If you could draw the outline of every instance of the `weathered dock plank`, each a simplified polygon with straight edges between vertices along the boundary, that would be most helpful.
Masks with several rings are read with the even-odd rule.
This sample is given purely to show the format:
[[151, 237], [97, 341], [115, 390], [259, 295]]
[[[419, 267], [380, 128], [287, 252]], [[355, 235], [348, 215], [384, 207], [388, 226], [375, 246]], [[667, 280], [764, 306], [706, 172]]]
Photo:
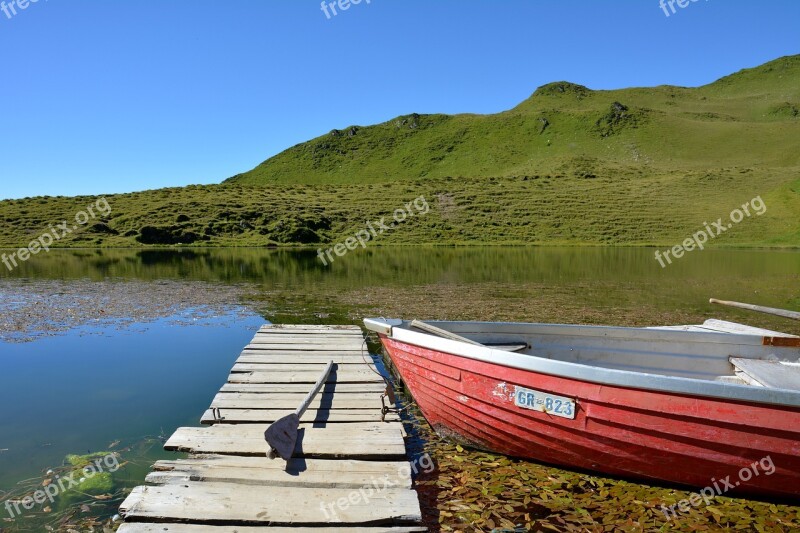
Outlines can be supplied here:
[[[399, 424], [367, 423], [337, 424], [332, 423], [323, 428], [311, 427], [302, 424], [295, 453], [299, 457], [342, 457], [364, 459], [387, 460], [402, 459], [406, 454], [403, 432]], [[163, 447], [167, 450], [195, 453], [210, 453], [257, 456], [266, 454], [269, 449], [264, 436], [267, 424], [247, 424], [243, 425], [217, 425], [199, 428], [189, 427], [179, 428]]]
[[255, 347], [256, 349], [269, 350], [313, 350], [335, 352], [339, 352], [343, 351], [356, 353], [360, 351], [360, 345], [356, 343], [348, 344], [343, 344], [320, 342], [304, 344], [300, 343], [285, 343], [263, 342], [257, 342], [251, 341], [247, 348]]
[[318, 335], [287, 335], [283, 333], [276, 334], [274, 333], [257, 333], [254, 337], [252, 342], [268, 343], [313, 344], [317, 343], [336, 344], [353, 344], [359, 346], [365, 344], [364, 338], [360, 335], [356, 334], [350, 335], [325, 335], [323, 338]]
[[[235, 372], [231, 373], [228, 379], [228, 383], [306, 383], [311, 384], [315, 383], [320, 376], [320, 372], [301, 370], [294, 372], [251, 371], [245, 372]], [[350, 373], [342, 371], [332, 372], [325, 383], [385, 383], [385, 381], [377, 374], [367, 369], [357, 372]]]
[[412, 484], [408, 462], [337, 460], [303, 459], [293, 459], [286, 463], [269, 459], [265, 457], [247, 457], [216, 455], [210, 455], [176, 460], [163, 460], [156, 463], [151, 474], [147, 477], [147, 481], [155, 484], [180, 483], [187, 481], [201, 481], [235, 483], [254, 485], [347, 488], [358, 488], [371, 486], [388, 476], [395, 488], [410, 489]]
[[349, 533], [354, 531], [358, 533], [415, 533], [428, 531], [425, 527], [411, 526], [358, 527], [351, 526], [343, 527], [266, 527], [224, 526], [156, 523], [131, 523], [122, 525], [117, 533], [246, 533]]
[[[331, 410], [318, 409], [306, 411], [300, 420], [307, 423], [341, 423], [364, 422], [400, 422], [400, 417], [396, 413], [390, 412], [383, 418], [380, 409], [366, 410], [349, 410], [337, 409]], [[210, 409], [205, 412], [201, 419], [201, 424], [207, 425], [220, 423], [229, 424], [256, 423], [272, 423], [287, 415], [291, 414], [292, 410], [254, 409], [232, 409], [226, 408], [218, 411], [220, 419], [215, 418], [214, 412]]]
[[[326, 367], [330, 359], [324, 363], [307, 363], [300, 366], [295, 363], [247, 363], [235, 362], [232, 371], [240, 371], [244, 372], [253, 371], [290, 372], [316, 372], [318, 376]], [[371, 373], [378, 376], [378, 371], [370, 367], [362, 361], [361, 365], [354, 366], [350, 365], [344, 365], [340, 366], [335, 364], [330, 372], [337, 375], [347, 373], [357, 374], [362, 373]]]
[[[309, 387], [303, 383], [226, 383], [221, 387], [220, 392], [246, 392], [267, 394], [272, 393], [308, 393]], [[344, 394], [374, 392], [382, 393], [386, 387], [385, 382], [363, 383], [344, 383], [330, 382], [323, 388], [322, 392], [335, 392], [338, 394]]]
[[257, 333], [257, 335], [281, 335], [285, 334], [290, 335], [325, 335], [325, 337], [352, 336], [359, 337], [360, 338], [364, 336], [361, 329], [327, 329], [327, 330], [303, 328], [260, 328]]
[[359, 326], [351, 325], [318, 325], [296, 324], [267, 324], [260, 327], [258, 331], [285, 331], [294, 333], [300, 331], [310, 331], [316, 333], [323, 333], [333, 331], [351, 331], [356, 332], [360, 335], [362, 334], [362, 330]]
[[355, 364], [362, 365], [373, 362], [370, 356], [343, 354], [319, 355], [297, 354], [281, 355], [269, 353], [260, 353], [257, 351], [244, 351], [237, 360], [237, 363], [287, 364], [299, 365], [312, 364], [326, 364], [332, 360], [337, 364]]
[[293, 355], [297, 356], [316, 355], [351, 355], [356, 356], [367, 355], [366, 351], [359, 349], [343, 349], [345, 350], [323, 348], [311, 347], [304, 349], [289, 345], [282, 345], [284, 348], [275, 348], [274, 345], [254, 344], [248, 344], [243, 351], [248, 352], [253, 352], [268, 353], [271, 355]]
[[310, 329], [307, 327], [303, 328], [262, 328], [258, 330], [257, 334], [270, 335], [275, 335], [284, 334], [297, 337], [305, 335], [312, 335], [329, 337], [344, 336], [353, 336], [359, 338], [363, 338], [363, 332], [359, 329]]
[[[226, 393], [218, 393], [212, 402], [211, 407], [238, 409], [271, 409], [294, 410], [304, 398], [304, 394], [294, 394], [290, 393], [282, 394]], [[341, 395], [333, 393], [321, 393], [310, 403], [309, 410], [326, 409], [381, 409], [380, 394], [375, 393], [369, 394], [355, 394]]]
[[344, 349], [359, 351], [363, 350], [368, 352], [366, 343], [364, 343], [357, 337], [350, 339], [341, 338], [337, 339], [321, 339], [317, 336], [310, 336], [306, 339], [298, 339], [297, 337], [284, 335], [273, 335], [267, 336], [257, 335], [248, 343], [254, 345], [278, 345], [277, 350], [284, 346], [290, 349], [298, 350], [307, 347], [313, 349], [320, 349], [316, 346], [331, 346], [330, 350], [335, 351], [340, 351]]
[[[254, 371], [267, 372], [297, 373], [299, 371], [316, 373], [317, 378], [325, 368], [326, 364], [313, 363], [304, 365], [298, 369], [298, 365], [294, 364], [266, 363], [235, 363], [231, 372], [250, 372]], [[331, 375], [342, 376], [351, 376], [370, 375], [380, 377], [376, 370], [371, 369], [364, 363], [358, 366], [350, 365], [335, 366], [331, 371]]]
[[[352, 524], [375, 525], [388, 524], [419, 523], [421, 516], [416, 491], [401, 489], [374, 490], [368, 497], [360, 496], [360, 492], [350, 489], [293, 487], [291, 491], [281, 487], [262, 487], [255, 491], [252, 486], [231, 483], [188, 482], [183, 484], [136, 487], [120, 507], [128, 520], [178, 520], [196, 523], [229, 523], [308, 526], [328, 524], [334, 521], [341, 525]], [[342, 497], [347, 505], [336, 505]], [[355, 493], [359, 498], [349, 498]]]

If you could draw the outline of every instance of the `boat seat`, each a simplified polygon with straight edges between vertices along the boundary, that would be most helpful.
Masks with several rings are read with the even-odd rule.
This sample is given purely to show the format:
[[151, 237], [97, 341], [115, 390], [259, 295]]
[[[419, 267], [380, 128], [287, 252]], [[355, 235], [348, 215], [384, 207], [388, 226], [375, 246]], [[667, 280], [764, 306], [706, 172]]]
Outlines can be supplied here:
[[800, 390], [800, 364], [758, 359], [753, 359], [730, 357], [730, 361], [733, 365], [737, 376], [743, 379], [750, 384], [773, 388], [792, 390]]
[[775, 337], [797, 338], [797, 336], [791, 334], [749, 326], [744, 324], [714, 319], [707, 319], [700, 328], [713, 331], [736, 334], [753, 335]]
[[743, 324], [715, 319], [708, 319], [701, 325], [689, 325], [667, 326], [649, 327], [645, 329], [682, 331], [697, 332], [711, 332], [735, 334], [787, 338], [799, 338], [796, 335], [759, 328], [754, 327]]

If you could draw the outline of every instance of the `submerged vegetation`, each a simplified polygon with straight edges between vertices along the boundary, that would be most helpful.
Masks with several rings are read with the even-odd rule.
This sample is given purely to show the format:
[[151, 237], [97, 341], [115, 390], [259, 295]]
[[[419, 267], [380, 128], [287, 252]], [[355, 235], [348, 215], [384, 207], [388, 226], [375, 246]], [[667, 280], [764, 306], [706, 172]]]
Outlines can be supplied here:
[[22, 481], [8, 492], [0, 493], [3, 506], [0, 510], [2, 521], [0, 532], [6, 533], [51, 531], [55, 533], [81, 531], [111, 532], [116, 530], [119, 524], [115, 516], [120, 505], [133, 486], [138, 483], [143, 471], [148, 468], [151, 461], [147, 458], [152, 449], [160, 447], [163, 441], [162, 437], [146, 437], [125, 445], [118, 442], [109, 443], [109, 450], [83, 455], [68, 455], [61, 465], [53, 467], [37, 477]]

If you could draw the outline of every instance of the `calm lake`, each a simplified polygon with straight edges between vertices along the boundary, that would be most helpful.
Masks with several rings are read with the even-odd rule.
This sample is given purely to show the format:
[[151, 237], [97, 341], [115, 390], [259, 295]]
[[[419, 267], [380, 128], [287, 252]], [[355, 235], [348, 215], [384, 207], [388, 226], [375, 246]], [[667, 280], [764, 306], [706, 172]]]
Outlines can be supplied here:
[[[156, 251], [112, 250], [55, 251], [34, 257], [12, 272], [0, 268], [0, 337], [0, 428], [0, 502], [16, 492], [20, 481], [42, 478], [45, 471], [61, 465], [66, 455], [124, 449], [123, 458], [130, 461], [121, 482], [128, 487], [140, 483], [153, 460], [170, 455], [160, 451], [161, 441], [181, 425], [195, 425], [225, 379], [238, 353], [264, 322], [358, 323], [364, 315], [402, 315], [406, 318], [545, 321], [649, 325], [691, 322], [716, 317], [799, 333], [796, 323], [708, 305], [709, 296], [771, 306], [800, 308], [800, 251], [709, 250], [693, 252], [665, 269], [655, 261], [651, 248], [374, 248], [353, 252], [325, 268], [313, 252], [241, 249]], [[102, 316], [83, 316], [74, 308], [108, 293], [122, 283], [145, 295], [129, 309], [106, 300]], [[168, 306], [176, 283], [195, 288], [179, 310]], [[235, 289], [226, 306], [219, 306], [222, 287]], [[157, 312], [139, 312], [152, 304]], [[28, 318], [36, 308], [38, 319]]]

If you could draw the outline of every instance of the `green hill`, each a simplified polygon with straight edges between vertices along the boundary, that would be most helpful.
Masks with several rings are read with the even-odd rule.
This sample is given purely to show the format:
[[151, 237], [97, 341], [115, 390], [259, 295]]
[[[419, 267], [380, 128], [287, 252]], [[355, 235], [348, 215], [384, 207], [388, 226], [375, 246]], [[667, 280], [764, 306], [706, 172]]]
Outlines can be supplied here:
[[800, 56], [791, 56], [729, 76], [707, 86], [693, 89], [669, 86], [600, 91], [565, 82], [553, 83], [540, 88], [528, 99], [511, 110], [492, 115], [406, 115], [375, 126], [350, 126], [291, 148], [266, 161], [252, 171], [230, 178], [230, 183], [262, 185], [272, 183], [364, 183], [402, 179], [460, 177], [497, 177], [544, 174], [590, 174], [643, 171], [649, 173], [741, 167], [782, 168], [800, 166], [800, 119]]
[[[670, 247], [757, 196], [765, 201], [767, 213], [749, 217], [712, 242], [719, 245], [800, 246], [800, 56], [791, 56], [740, 72], [699, 88], [663, 87], [597, 91], [568, 82], [549, 83], [513, 109], [493, 115], [406, 115], [375, 126], [350, 126], [293, 147], [247, 172], [213, 186], [195, 186], [107, 196], [111, 211], [56, 242], [53, 246], [249, 245], [253, 246], [337, 243], [422, 195], [431, 209], [374, 240], [378, 244], [656, 244]], [[71, 220], [96, 198], [43, 197], [0, 202], [0, 247], [21, 247], [48, 230], [50, 224]]]

